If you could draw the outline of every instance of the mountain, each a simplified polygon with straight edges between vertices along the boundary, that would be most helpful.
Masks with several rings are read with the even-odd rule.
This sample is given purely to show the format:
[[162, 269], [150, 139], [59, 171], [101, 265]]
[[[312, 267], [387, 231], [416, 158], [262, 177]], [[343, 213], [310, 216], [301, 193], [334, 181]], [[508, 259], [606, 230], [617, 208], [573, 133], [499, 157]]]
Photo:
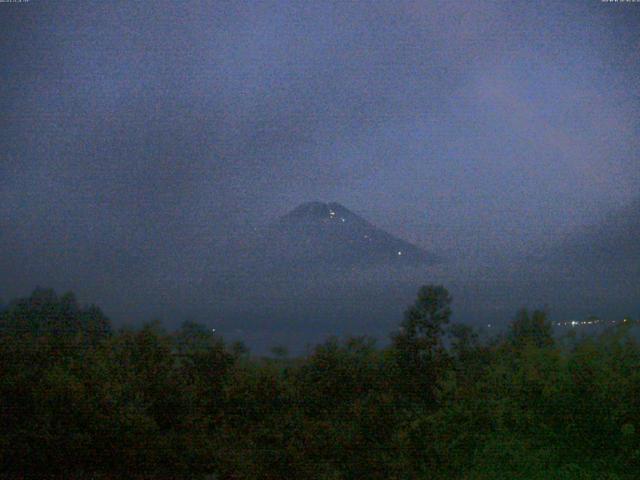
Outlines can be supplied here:
[[569, 236], [560, 244], [560, 253], [567, 258], [578, 262], [599, 263], [623, 263], [628, 265], [630, 263], [640, 267], [640, 197], [622, 208], [612, 211], [600, 222], [583, 228]]
[[436, 260], [433, 255], [410, 243], [396, 237], [377, 227], [338, 203], [307, 202], [301, 205], [281, 217], [263, 231], [254, 247], [259, 257], [265, 262], [273, 262], [284, 267], [310, 268], [317, 267], [347, 269], [385, 265], [394, 266], [415, 266], [432, 264]]
[[[594, 314], [611, 318], [619, 318], [626, 315], [636, 316], [640, 305], [640, 198], [621, 208], [615, 209], [591, 224], [574, 230], [539, 255], [520, 265], [522, 283], [526, 284], [531, 297], [542, 299], [553, 308], [557, 315], [580, 317]], [[510, 288], [514, 290], [512, 281]]]
[[434, 255], [377, 227], [339, 203], [307, 202], [272, 220], [269, 224], [238, 237], [210, 261], [211, 275], [207, 279], [207, 300], [196, 302], [199, 307], [209, 301], [210, 309], [190, 312], [196, 318], [206, 316], [215, 318], [216, 329], [230, 338], [243, 338], [255, 347], [261, 344], [264, 348], [279, 343], [293, 344], [294, 337], [299, 344], [321, 338], [329, 334], [342, 335], [365, 331], [372, 335], [385, 337], [414, 296], [416, 288], [432, 277], [431, 266], [436, 260]]

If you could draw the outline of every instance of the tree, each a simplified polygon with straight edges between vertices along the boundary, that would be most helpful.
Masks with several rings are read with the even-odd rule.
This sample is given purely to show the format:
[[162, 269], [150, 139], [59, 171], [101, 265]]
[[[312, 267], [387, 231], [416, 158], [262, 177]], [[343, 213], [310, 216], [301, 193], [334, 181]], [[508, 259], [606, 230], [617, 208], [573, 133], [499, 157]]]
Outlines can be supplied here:
[[29, 297], [14, 300], [0, 316], [0, 333], [12, 336], [23, 335], [49, 339], [51, 344], [61, 351], [73, 351], [73, 347], [81, 344], [94, 346], [99, 342], [111, 334], [111, 325], [109, 320], [97, 306], [80, 307], [74, 294], [69, 292], [58, 297], [53, 289], [36, 288]]
[[528, 310], [524, 308], [517, 313], [515, 318], [510, 325], [508, 336], [512, 344], [518, 348], [526, 344], [532, 344], [538, 347], [550, 346], [554, 344], [552, 333], [552, 326], [548, 318], [547, 313], [543, 310], [535, 310], [530, 316]]
[[448, 333], [451, 339], [451, 348], [458, 359], [463, 359], [476, 349], [479, 347], [479, 337], [472, 327], [462, 324], [455, 323], [449, 328]]
[[406, 310], [405, 317], [399, 333], [393, 337], [393, 343], [398, 355], [398, 365], [403, 373], [404, 385], [404, 392], [414, 398], [420, 398], [429, 402], [435, 398], [435, 386], [446, 355], [442, 342], [443, 326], [448, 323], [452, 312], [450, 307], [452, 299], [446, 288], [439, 285], [424, 285], [418, 292], [417, 298], [414, 304]]
[[214, 346], [219, 340], [214, 337], [214, 333], [209, 329], [203, 325], [192, 321], [185, 321], [173, 335], [176, 352], [180, 354], [191, 354], [206, 351]]
[[396, 346], [404, 348], [409, 347], [421, 356], [432, 356], [442, 345], [441, 339], [443, 332], [443, 326], [448, 323], [451, 315], [450, 305], [452, 300], [447, 289], [442, 286], [427, 285], [420, 288], [415, 304], [405, 311], [405, 318], [401, 326], [400, 333], [393, 338]]
[[282, 360], [287, 358], [289, 352], [287, 348], [284, 346], [278, 345], [271, 348], [270, 351], [275, 357]]

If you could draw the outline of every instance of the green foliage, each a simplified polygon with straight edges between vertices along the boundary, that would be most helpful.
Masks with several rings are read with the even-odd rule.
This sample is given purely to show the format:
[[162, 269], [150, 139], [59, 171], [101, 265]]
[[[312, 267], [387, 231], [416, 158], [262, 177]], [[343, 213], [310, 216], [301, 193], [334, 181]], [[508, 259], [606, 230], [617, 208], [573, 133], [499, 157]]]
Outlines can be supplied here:
[[447, 290], [442, 286], [434, 286], [428, 285], [420, 288], [416, 301], [405, 313], [405, 319], [402, 325], [403, 333], [401, 336], [411, 341], [419, 342], [425, 350], [430, 350], [439, 345], [439, 341], [443, 331], [443, 326], [448, 323], [452, 312], [450, 306], [452, 300]]
[[287, 357], [289, 353], [287, 347], [278, 345], [271, 348], [271, 353], [277, 358], [283, 359]]
[[399, 333], [392, 338], [395, 349], [397, 365], [400, 371], [400, 387], [404, 396], [415, 402], [432, 403], [435, 399], [435, 388], [437, 380], [441, 375], [447, 358], [442, 340], [445, 325], [449, 322], [451, 311], [450, 305], [452, 300], [446, 288], [439, 286], [426, 285], [420, 288], [415, 304], [407, 309]]
[[546, 311], [536, 310], [530, 315], [526, 309], [521, 309], [510, 326], [509, 337], [514, 346], [521, 347], [525, 344], [530, 343], [538, 347], [544, 347], [553, 345], [552, 328], [551, 324], [548, 320]]
[[453, 325], [444, 333], [451, 314], [451, 298], [444, 287], [424, 286], [405, 316], [401, 331], [387, 348], [378, 348], [370, 337], [331, 338], [304, 358], [289, 358], [281, 348], [273, 352], [277, 358], [252, 358], [241, 342], [227, 347], [219, 335], [198, 324], [186, 321], [176, 332], [166, 333], [159, 324], [148, 324], [139, 329], [115, 331], [96, 307], [80, 308], [72, 294], [57, 296], [53, 291], [38, 289], [29, 298], [12, 301], [0, 316], [0, 478], [208, 478], [241, 479], [504, 479], [632, 479], [640, 469], [640, 351], [629, 321], [596, 337], [554, 343], [546, 313], [520, 311], [505, 338], [484, 344], [471, 326]]

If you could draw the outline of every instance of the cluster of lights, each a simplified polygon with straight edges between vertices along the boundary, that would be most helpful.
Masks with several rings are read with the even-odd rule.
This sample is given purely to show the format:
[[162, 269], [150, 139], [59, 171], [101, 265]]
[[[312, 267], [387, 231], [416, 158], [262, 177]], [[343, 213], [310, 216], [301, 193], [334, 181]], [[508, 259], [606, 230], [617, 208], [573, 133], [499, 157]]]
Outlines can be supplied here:
[[[606, 324], [615, 324], [620, 322], [616, 320], [609, 320], [593, 319], [595, 320], [575, 321], [556, 322], [555, 326], [570, 326], [572, 327], [589, 325]], [[626, 323], [630, 322], [629, 318], [624, 318], [621, 323]], [[489, 322], [486, 327], [491, 328], [492, 326]]]
[[[333, 210], [329, 210], [329, 215], [331, 219], [337, 218], [336, 217], [336, 212]], [[346, 222], [346, 219], [344, 217], [340, 217], [340, 219], [342, 223]]]
[[[615, 324], [620, 322], [613, 320], [608, 320], [594, 319], [592, 320], [578, 321], [574, 321], [556, 322], [556, 326], [570, 326], [574, 327], [579, 326], [605, 324]], [[625, 323], [629, 321], [629, 319], [625, 318], [621, 322]]]

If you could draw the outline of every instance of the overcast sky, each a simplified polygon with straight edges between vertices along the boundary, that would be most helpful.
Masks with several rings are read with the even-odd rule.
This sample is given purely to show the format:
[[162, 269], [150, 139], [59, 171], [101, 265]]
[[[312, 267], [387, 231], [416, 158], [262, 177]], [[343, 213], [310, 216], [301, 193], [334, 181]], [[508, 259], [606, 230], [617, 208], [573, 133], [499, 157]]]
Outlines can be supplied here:
[[337, 201], [398, 236], [449, 256], [462, 255], [475, 259], [515, 255], [637, 199], [640, 179], [640, 4], [604, 3], [598, 0], [564, 1], [221, 2], [177, 1], [109, 2], [35, 1], [0, 4], [0, 299], [26, 294], [37, 284], [80, 291], [84, 300], [129, 308], [136, 300], [125, 297], [131, 282], [165, 283], [167, 292], [184, 290], [210, 267], [200, 259], [247, 225], [262, 225], [307, 200]]

